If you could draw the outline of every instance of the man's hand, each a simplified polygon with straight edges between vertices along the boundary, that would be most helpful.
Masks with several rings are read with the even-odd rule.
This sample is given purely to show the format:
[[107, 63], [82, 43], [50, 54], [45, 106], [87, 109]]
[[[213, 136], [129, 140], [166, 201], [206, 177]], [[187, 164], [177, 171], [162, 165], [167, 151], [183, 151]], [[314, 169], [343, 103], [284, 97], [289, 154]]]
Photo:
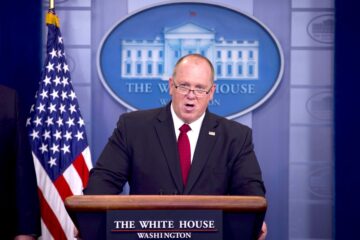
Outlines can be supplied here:
[[28, 235], [18, 235], [13, 239], [16, 240], [35, 240], [36, 238], [34, 236]]
[[265, 240], [267, 233], [267, 226], [264, 220], [261, 230], [261, 231], [259, 235], [258, 240]]

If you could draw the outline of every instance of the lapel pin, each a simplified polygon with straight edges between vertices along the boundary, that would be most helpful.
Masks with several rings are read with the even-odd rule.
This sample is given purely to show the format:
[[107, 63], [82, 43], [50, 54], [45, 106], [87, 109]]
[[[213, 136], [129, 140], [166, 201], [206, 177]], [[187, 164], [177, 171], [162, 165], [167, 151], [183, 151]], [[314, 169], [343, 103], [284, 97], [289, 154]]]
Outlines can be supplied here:
[[215, 136], [215, 132], [211, 131], [210, 130], [208, 134], [212, 136]]

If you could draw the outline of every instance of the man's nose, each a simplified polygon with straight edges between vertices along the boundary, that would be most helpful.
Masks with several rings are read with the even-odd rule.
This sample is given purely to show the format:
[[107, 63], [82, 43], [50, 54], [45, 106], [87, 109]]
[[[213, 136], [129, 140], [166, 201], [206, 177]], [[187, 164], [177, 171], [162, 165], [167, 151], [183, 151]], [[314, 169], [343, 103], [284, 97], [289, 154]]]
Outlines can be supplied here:
[[196, 90], [189, 90], [188, 95], [187, 93], [187, 97], [192, 99], [195, 98], [196, 98], [195, 91]]

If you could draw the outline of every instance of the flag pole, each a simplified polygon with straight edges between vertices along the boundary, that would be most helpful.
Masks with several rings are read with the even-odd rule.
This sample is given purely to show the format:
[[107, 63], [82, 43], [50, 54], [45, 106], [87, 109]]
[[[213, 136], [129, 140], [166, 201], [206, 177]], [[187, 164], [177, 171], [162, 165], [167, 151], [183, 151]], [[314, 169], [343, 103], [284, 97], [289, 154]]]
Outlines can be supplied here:
[[49, 9], [54, 9], [55, 6], [54, 5], [55, 0], [49, 0]]

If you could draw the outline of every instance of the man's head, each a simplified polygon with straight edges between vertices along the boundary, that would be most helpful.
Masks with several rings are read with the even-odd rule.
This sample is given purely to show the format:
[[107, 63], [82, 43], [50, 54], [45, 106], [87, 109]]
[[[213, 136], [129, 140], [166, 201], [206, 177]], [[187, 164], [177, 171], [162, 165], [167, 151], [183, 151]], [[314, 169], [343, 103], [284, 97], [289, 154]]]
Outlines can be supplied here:
[[176, 115], [186, 123], [191, 123], [198, 119], [206, 110], [210, 100], [212, 100], [215, 89], [214, 80], [214, 69], [210, 61], [206, 58], [198, 54], [189, 54], [179, 59], [175, 66], [173, 74], [169, 80], [170, 94], [172, 97], [172, 104]]

